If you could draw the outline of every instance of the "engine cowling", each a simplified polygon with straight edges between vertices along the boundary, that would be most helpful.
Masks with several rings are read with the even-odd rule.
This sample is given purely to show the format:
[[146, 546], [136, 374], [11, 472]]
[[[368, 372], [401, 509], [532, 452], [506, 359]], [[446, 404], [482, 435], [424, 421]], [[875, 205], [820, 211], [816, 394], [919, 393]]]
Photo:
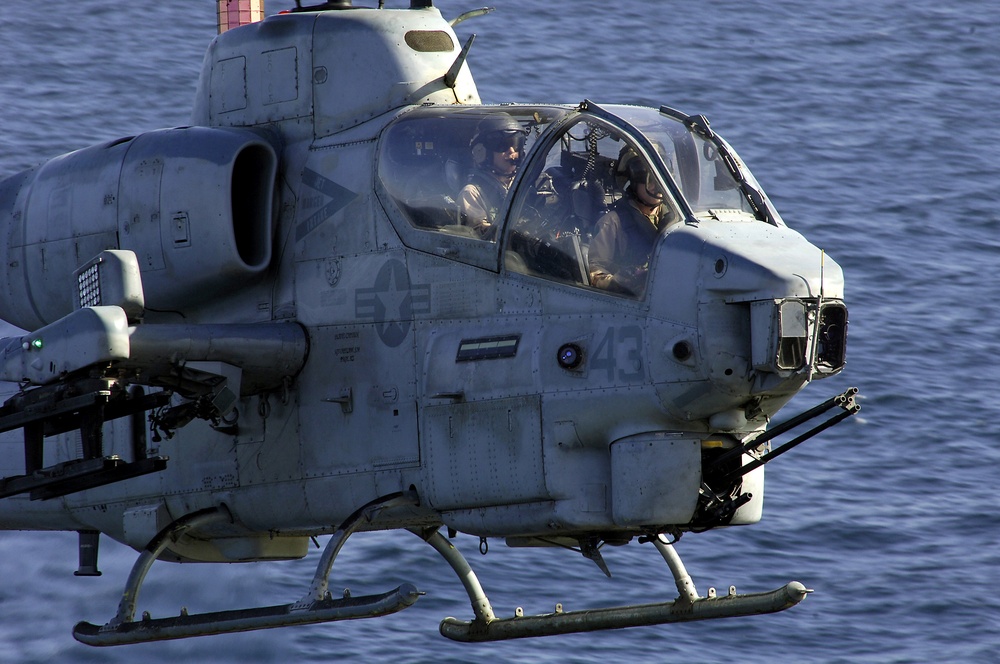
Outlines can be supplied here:
[[80, 150], [57, 158], [0, 182], [0, 255], [4, 263], [0, 275], [0, 317], [24, 329], [34, 329], [72, 312], [76, 293], [73, 270], [106, 249], [127, 249], [138, 255], [147, 309], [183, 310], [244, 284], [265, 271], [271, 260], [278, 155], [265, 134], [246, 129], [191, 127], [156, 131]]

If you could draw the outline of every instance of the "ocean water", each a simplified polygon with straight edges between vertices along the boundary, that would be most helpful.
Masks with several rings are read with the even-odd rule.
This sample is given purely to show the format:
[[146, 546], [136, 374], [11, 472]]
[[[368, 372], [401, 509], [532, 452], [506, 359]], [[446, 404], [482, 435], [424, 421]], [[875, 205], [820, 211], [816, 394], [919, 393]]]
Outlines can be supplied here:
[[[99, 650], [80, 645], [69, 634], [78, 619], [102, 624], [113, 616], [135, 553], [102, 538], [101, 578], [76, 578], [76, 535], [63, 533], [0, 533], [0, 662], [263, 662], [278, 661], [526, 662], [673, 661], [698, 662], [1000, 662], [1000, 425], [1000, 167], [1000, 9], [979, 0], [835, 0], [813, 3], [720, 0], [703, 4], [641, 1], [553, 0], [500, 3], [496, 13], [459, 25], [459, 35], [479, 34], [469, 60], [485, 101], [640, 103], [705, 114], [745, 159], [787, 222], [836, 259], [845, 270], [850, 321], [848, 365], [843, 374], [808, 387], [786, 410], [792, 414], [856, 384], [863, 394], [863, 412], [770, 465], [764, 520], [754, 527], [688, 535], [676, 546], [700, 590], [767, 591], [795, 578], [817, 591], [798, 607], [770, 616], [477, 645], [454, 644], [436, 633], [443, 616], [472, 617], [466, 596], [440, 556], [407, 532], [352, 537], [336, 564], [332, 584], [350, 585], [355, 594], [381, 592], [409, 580], [428, 593], [412, 609], [381, 619]], [[67, 151], [143, 130], [186, 124], [203, 51], [214, 35], [214, 2], [115, 3], [95, 0], [60, 3], [5, 0], [0, 18], [0, 175], [14, 172]], [[475, 537], [455, 540], [476, 569], [499, 614], [548, 612], [559, 601], [567, 608], [658, 601], [676, 594], [669, 573], [654, 549], [637, 545], [604, 551], [614, 576], [608, 581], [593, 564], [569, 552], [508, 549], [497, 542], [481, 557]], [[293, 563], [221, 566], [156, 564], [138, 604], [156, 615], [288, 602], [305, 594], [319, 551]], [[453, 16], [483, 3], [439, 0], [444, 15]], [[269, 13], [294, 4], [271, 0]]]

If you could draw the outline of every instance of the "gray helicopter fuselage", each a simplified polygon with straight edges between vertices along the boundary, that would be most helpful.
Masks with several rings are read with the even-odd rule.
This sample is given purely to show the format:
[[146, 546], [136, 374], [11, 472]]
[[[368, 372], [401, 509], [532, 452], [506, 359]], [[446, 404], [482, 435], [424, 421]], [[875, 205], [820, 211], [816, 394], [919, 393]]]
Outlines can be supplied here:
[[[220, 417], [173, 426], [121, 418], [104, 424], [103, 453], [131, 459], [141, 438], [146, 454], [170, 457], [165, 470], [47, 500], [17, 495], [0, 500], [0, 528], [99, 530], [138, 549], [172, 521], [198, 510], [224, 505], [233, 518], [171, 548], [178, 558], [226, 561], [302, 557], [309, 536], [331, 532], [360, 507], [389, 494], [412, 491], [420, 505], [385, 511], [371, 528], [445, 525], [463, 532], [528, 544], [595, 535], [609, 541], [698, 523], [706, 459], [763, 431], [772, 415], [811, 380], [841, 371], [846, 320], [842, 272], [834, 261], [784, 224], [738, 156], [699, 118], [662, 110], [593, 105], [482, 105], [467, 66], [445, 81], [462, 47], [436, 9], [358, 10], [279, 15], [218, 36], [206, 57], [190, 127], [153, 132], [73, 153], [0, 182], [2, 318], [31, 332], [56, 324], [76, 310], [76, 270], [105, 249], [135, 252], [145, 304], [126, 324], [130, 348], [110, 361], [33, 365], [28, 335], [8, 345], [4, 380], [58, 381], [81, 370], [119, 366], [118, 378], [165, 389], [166, 376], [184, 364], [225, 377], [235, 401]], [[594, 286], [592, 245], [604, 213], [629, 195], [622, 164], [633, 156], [647, 162], [671, 212], [631, 288], [614, 291]], [[480, 123], [497, 113], [515, 119], [526, 136], [518, 169], [489, 236], [477, 235], [463, 223], [462, 193]], [[719, 489], [751, 495], [716, 525], [754, 524], [762, 515], [764, 470], [759, 468]], [[44, 467], [78, 457], [79, 433], [70, 431], [47, 438]], [[14, 430], [3, 434], [0, 463], [6, 476], [24, 472], [23, 438]]]

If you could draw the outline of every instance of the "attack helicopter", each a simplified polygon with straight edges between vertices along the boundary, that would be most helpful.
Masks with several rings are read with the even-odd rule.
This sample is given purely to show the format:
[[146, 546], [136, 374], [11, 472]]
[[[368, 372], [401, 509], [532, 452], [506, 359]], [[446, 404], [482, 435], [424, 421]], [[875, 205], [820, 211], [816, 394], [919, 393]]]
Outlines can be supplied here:
[[[105, 625], [76, 624], [75, 639], [102, 646], [381, 616], [415, 605], [421, 593], [410, 583], [380, 595], [333, 597], [328, 589], [333, 564], [352, 533], [407, 529], [439, 552], [459, 576], [473, 606], [471, 620], [443, 619], [440, 633], [458, 641], [485, 641], [770, 613], [794, 606], [810, 592], [799, 582], [756, 594], [700, 595], [673, 545], [685, 533], [757, 523], [762, 517], [765, 463], [860, 410], [853, 388], [775, 426], [771, 418], [808, 383], [843, 371], [848, 321], [841, 267], [785, 224], [738, 154], [701, 117], [673, 109], [598, 104], [482, 104], [467, 60], [475, 36], [461, 43], [453, 27], [485, 9], [447, 20], [426, 0], [401, 8], [362, 8], [343, 1], [243, 19], [245, 0], [219, 0], [220, 33], [205, 55], [190, 125], [124, 137], [64, 155], [0, 181], [0, 317], [26, 332], [0, 340], [0, 380], [8, 382], [0, 412], [0, 529], [78, 531], [80, 576], [96, 575], [101, 534], [139, 551], [116, 614]], [[604, 545], [651, 544], [668, 566], [679, 596], [661, 603], [499, 618], [469, 563], [449, 540], [458, 533], [584, 555], [605, 572]], [[331, 535], [306, 593], [289, 604], [166, 617], [135, 616], [142, 582], [155, 561], [222, 563], [297, 559], [319, 535]], [[612, 214], [620, 220], [642, 190], [655, 197], [642, 238], [609, 240]], [[614, 242], [633, 242], [632, 258], [599, 255]], [[779, 447], [771, 441], [818, 418], [825, 419]], [[474, 189], [478, 176], [499, 195]]]

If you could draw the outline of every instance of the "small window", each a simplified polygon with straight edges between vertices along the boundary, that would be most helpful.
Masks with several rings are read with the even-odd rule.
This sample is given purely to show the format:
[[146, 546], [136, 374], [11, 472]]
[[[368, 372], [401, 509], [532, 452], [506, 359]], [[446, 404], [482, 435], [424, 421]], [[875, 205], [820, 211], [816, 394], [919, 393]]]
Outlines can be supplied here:
[[422, 52], [449, 52], [453, 51], [455, 47], [451, 38], [445, 31], [438, 31], [412, 30], [405, 33], [404, 38], [407, 45], [415, 51]]

